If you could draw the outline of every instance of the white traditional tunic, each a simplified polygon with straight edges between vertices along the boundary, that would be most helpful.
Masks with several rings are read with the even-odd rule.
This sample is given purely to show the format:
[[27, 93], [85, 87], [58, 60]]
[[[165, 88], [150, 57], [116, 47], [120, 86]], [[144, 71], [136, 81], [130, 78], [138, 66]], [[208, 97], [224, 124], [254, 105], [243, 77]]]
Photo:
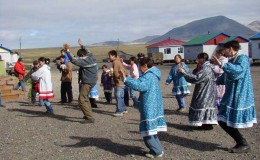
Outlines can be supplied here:
[[31, 78], [34, 80], [39, 81], [40, 85], [39, 92], [39, 98], [41, 99], [45, 99], [54, 98], [53, 90], [52, 88], [52, 84], [50, 68], [48, 65], [45, 64], [41, 67], [35, 72], [31, 75]]

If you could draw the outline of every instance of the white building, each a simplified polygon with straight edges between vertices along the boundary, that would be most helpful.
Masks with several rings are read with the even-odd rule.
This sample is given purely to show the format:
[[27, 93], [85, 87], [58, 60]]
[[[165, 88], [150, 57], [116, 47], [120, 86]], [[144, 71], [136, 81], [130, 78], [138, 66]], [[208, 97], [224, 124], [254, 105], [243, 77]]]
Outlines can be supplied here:
[[184, 57], [184, 49], [182, 45], [186, 42], [174, 39], [168, 38], [168, 39], [152, 44], [146, 47], [147, 49], [147, 53], [156, 53], [160, 52], [163, 53], [163, 61], [174, 60], [174, 56], [178, 54], [182, 56], [183, 59]]
[[2, 46], [2, 45], [1, 43], [0, 50], [0, 59], [5, 61], [4, 64], [5, 64], [5, 68], [10, 67], [8, 66], [13, 66], [17, 61], [19, 57], [18, 54], [14, 53], [9, 49], [6, 48]]
[[252, 43], [252, 52], [251, 50], [252, 54], [252, 57], [253, 61], [258, 60], [260, 60], [260, 32], [257, 33], [251, 37], [250, 38], [250, 39]]

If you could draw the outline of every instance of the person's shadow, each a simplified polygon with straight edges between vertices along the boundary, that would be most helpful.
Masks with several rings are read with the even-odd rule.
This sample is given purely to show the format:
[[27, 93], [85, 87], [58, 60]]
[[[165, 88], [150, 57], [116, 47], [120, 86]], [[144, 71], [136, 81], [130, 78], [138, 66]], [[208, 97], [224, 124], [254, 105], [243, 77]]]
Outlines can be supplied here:
[[73, 120], [74, 119], [80, 119], [82, 118], [74, 117], [70, 117], [62, 115], [55, 114], [53, 115], [46, 114], [45, 112], [39, 111], [30, 110], [24, 109], [8, 109], [8, 111], [13, 112], [18, 112], [25, 113], [30, 115], [32, 116], [25, 116], [21, 115], [21, 116], [26, 117], [48, 117], [63, 121], [75, 122], [79, 123], [83, 121]]
[[136, 146], [132, 146], [116, 143], [111, 141], [110, 139], [104, 138], [86, 137], [70, 136], [71, 139], [75, 139], [80, 141], [79, 142], [75, 144], [65, 145], [61, 145], [59, 146], [66, 147], [71, 147], [76, 148], [93, 146], [110, 152], [124, 157], [128, 155], [138, 155], [142, 156], [144, 154], [142, 151], [143, 148]]
[[[204, 142], [192, 139], [189, 139], [182, 137], [174, 135], [170, 135], [170, 134], [165, 132], [161, 132], [158, 137], [159, 137], [160, 140], [163, 141], [178, 145], [183, 147], [192, 149], [200, 151], [209, 151], [222, 150], [226, 150], [226, 148], [224, 148], [215, 143], [208, 142]], [[203, 134], [200, 135], [203, 136]]]

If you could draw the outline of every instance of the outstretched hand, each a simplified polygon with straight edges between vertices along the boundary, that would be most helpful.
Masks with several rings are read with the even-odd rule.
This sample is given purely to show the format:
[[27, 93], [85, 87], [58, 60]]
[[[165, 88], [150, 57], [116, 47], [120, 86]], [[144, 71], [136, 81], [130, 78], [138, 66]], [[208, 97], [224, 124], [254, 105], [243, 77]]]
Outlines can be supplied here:
[[185, 73], [185, 71], [182, 65], [181, 67], [180, 65], [179, 69], [181, 73]]
[[63, 46], [66, 51], [69, 52], [70, 46], [69, 44], [65, 43]]
[[78, 44], [81, 46], [83, 46], [83, 42], [79, 37], [78, 42]]
[[220, 66], [221, 66], [221, 63], [215, 55], [212, 56], [215, 61], [216, 64]]

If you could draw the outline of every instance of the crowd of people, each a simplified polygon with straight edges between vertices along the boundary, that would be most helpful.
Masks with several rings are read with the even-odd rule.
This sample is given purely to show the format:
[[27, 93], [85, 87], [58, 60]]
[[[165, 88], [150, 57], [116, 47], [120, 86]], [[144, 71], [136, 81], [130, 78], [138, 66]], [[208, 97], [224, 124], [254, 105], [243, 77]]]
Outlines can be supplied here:
[[[239, 44], [236, 40], [225, 43], [222, 49], [217, 50], [215, 54], [210, 58], [207, 53], [199, 53], [197, 57], [197, 67], [191, 72], [179, 54], [174, 57], [175, 62], [172, 66], [165, 83], [167, 85], [173, 82], [172, 94], [175, 96], [178, 103], [178, 108], [175, 112], [184, 112], [189, 109], [188, 117], [189, 125], [198, 130], [212, 130], [214, 125], [218, 125], [235, 140], [236, 145], [228, 150], [232, 153], [246, 153], [250, 151], [250, 147], [245, 137], [242, 136], [238, 129], [252, 127], [254, 123], [257, 123], [249, 59], [247, 56], [238, 53], [239, 49]], [[128, 113], [125, 100], [125, 92], [129, 90], [134, 107], [138, 108], [140, 112], [140, 119], [139, 130], [145, 144], [149, 148], [149, 152], [144, 155], [149, 158], [162, 157], [164, 152], [157, 133], [163, 131], [167, 131], [167, 125], [164, 113], [164, 107], [162, 93], [160, 87], [161, 73], [159, 69], [153, 65], [153, 61], [140, 52], [137, 56], [139, 58], [131, 57], [127, 65], [118, 55], [116, 50], [112, 50], [108, 52], [108, 56], [112, 64], [112, 69], [105, 65], [102, 66], [101, 84], [107, 104], [112, 104], [112, 95], [113, 89], [116, 103], [115, 112], [112, 116], [121, 117]], [[58, 68], [61, 73], [61, 99], [60, 103], [70, 103], [73, 101], [72, 84], [72, 65], [79, 66], [78, 75], [79, 93], [78, 104], [83, 114], [84, 123], [95, 123], [95, 119], [92, 112], [92, 108], [97, 108], [96, 98], [98, 98], [97, 81], [98, 66], [95, 58], [83, 44], [79, 38], [78, 42], [81, 48], [77, 52], [77, 57], [70, 50], [70, 45], [64, 43], [64, 49], [61, 50], [61, 55], [54, 60], [59, 63]], [[31, 78], [31, 102], [36, 104], [36, 94], [38, 94], [41, 105], [46, 107], [46, 114], [55, 114], [49, 99], [54, 97], [51, 78], [51, 73], [49, 65], [50, 61], [49, 59], [42, 57], [33, 62], [33, 67], [28, 74], [25, 73], [25, 68], [22, 62], [22, 58], [19, 58], [15, 66], [15, 70], [18, 74], [19, 81], [15, 89], [22, 87], [22, 91], [26, 90], [25, 81]], [[195, 86], [189, 108], [185, 102], [185, 97], [190, 93], [189, 86], [194, 83]], [[0, 106], [2, 106], [1, 95], [0, 93]], [[125, 70], [130, 70], [129, 75]]]

